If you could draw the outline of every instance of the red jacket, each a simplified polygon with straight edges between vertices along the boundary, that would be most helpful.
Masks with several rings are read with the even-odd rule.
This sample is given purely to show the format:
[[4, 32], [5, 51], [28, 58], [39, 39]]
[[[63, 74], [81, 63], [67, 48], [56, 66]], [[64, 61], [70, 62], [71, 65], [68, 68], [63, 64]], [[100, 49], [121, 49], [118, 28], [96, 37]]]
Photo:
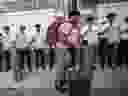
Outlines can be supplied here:
[[50, 49], [54, 44], [54, 47], [57, 41], [58, 35], [58, 28], [62, 22], [63, 18], [59, 16], [60, 17], [56, 17], [56, 21], [49, 25], [51, 26], [48, 26], [47, 37], [48, 42]]
[[[63, 18], [65, 17], [59, 16], [58, 16], [55, 22], [51, 24], [48, 28], [48, 42], [50, 46], [53, 45], [55, 45], [57, 41], [58, 42], [62, 42], [64, 44], [69, 45], [67, 46], [72, 47], [77, 45], [75, 43], [79, 44], [79, 40], [73, 44], [73, 42], [71, 42], [67, 39], [69, 38], [67, 37], [76, 36], [72, 38], [79, 38], [80, 27], [79, 26], [79, 20], [75, 21], [73, 20], [75, 20], [74, 17], [71, 21], [70, 18], [68, 21]], [[72, 34], [72, 30], [73, 28], [77, 29], [77, 32], [79, 33]]]

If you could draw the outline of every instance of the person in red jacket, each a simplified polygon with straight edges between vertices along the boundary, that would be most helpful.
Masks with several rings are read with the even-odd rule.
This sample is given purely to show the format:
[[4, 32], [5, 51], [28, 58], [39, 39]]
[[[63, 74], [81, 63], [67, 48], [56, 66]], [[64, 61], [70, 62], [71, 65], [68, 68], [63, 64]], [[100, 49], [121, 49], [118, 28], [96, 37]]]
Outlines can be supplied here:
[[[57, 42], [58, 47], [64, 48], [62, 47], [66, 48], [64, 47], [69, 48], [79, 48], [79, 44], [80, 46], [79, 41], [79, 36], [80, 28], [79, 24], [80, 26], [79, 20], [79, 16], [67, 16], [69, 17], [65, 17], [65, 19], [63, 23], [62, 22], [58, 29], [58, 36], [59, 34], [58, 38], [59, 42]], [[59, 46], [60, 45], [62, 46]]]
[[57, 33], [57, 29], [59, 25], [60, 24], [56, 21], [54, 22], [49, 26], [48, 27], [47, 38], [50, 49], [51, 48], [55, 47], [56, 43]]
[[48, 33], [47, 37], [50, 48], [56, 48], [54, 47], [61, 48], [79, 48], [80, 46], [79, 41], [80, 43], [79, 39], [80, 25], [80, 18], [78, 14], [72, 14], [74, 13], [70, 14], [70, 16], [56, 16], [56, 20], [53, 20], [55, 21], [51, 24], [50, 25], [48, 28]]

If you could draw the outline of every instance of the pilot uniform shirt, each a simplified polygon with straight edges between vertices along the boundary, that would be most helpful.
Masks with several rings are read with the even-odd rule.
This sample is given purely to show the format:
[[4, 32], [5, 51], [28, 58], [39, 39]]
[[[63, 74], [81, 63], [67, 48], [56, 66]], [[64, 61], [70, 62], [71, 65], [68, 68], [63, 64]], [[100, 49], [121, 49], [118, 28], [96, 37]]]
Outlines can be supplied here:
[[92, 44], [90, 43], [96, 43], [97, 42], [97, 38], [98, 26], [97, 26], [93, 24], [93, 26], [92, 24], [90, 29], [89, 30], [89, 25], [84, 26], [81, 32], [81, 35], [83, 35], [83, 38], [84, 40], [88, 40], [88, 43]]
[[98, 29], [98, 34], [99, 38], [106, 38], [107, 36], [107, 34], [109, 30], [110, 24], [106, 18], [101, 18], [97, 21]]
[[[40, 38], [41, 38], [41, 34], [39, 32], [38, 33], [35, 27], [32, 27], [32, 29], [31, 29], [31, 34], [29, 38], [27, 41], [30, 41], [31, 40], [32, 41], [32, 47], [34, 47], [34, 48], [39, 48], [41, 43], [41, 39]], [[31, 39], [29, 40], [29, 39]]]
[[123, 40], [127, 40], [128, 36], [128, 24], [121, 24], [120, 27], [120, 39]]
[[87, 41], [87, 34], [88, 26], [86, 25], [82, 27], [80, 31], [80, 43], [83, 44], [85, 43], [85, 46], [88, 42]]
[[97, 36], [98, 26], [94, 25], [92, 25], [90, 33], [89, 31], [87, 36], [88, 42], [89, 44], [94, 43], [92, 44], [97, 43], [98, 39]]
[[26, 38], [24, 34], [19, 33], [17, 38], [16, 39], [16, 48], [25, 48], [26, 47], [25, 40]]
[[107, 36], [110, 43], [114, 43], [115, 41], [115, 43], [119, 42], [120, 38], [119, 31], [119, 27], [118, 26], [114, 24], [115, 25], [112, 25], [109, 29], [109, 31], [107, 35], [109, 36]]
[[10, 39], [10, 38], [9, 34], [7, 34], [3, 33], [3, 37], [2, 41], [4, 46], [4, 49], [7, 49], [11, 47], [11, 43], [9, 39]]

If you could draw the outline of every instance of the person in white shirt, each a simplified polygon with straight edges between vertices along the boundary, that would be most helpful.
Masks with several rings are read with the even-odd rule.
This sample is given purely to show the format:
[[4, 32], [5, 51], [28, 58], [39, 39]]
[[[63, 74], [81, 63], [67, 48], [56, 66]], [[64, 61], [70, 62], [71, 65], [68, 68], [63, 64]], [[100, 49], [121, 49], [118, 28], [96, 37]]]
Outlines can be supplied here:
[[[87, 40], [88, 42], [88, 44], [96, 44], [97, 42], [97, 35], [98, 27], [95, 22], [96, 21], [96, 17], [92, 15], [88, 15], [85, 21], [86, 23], [85, 27], [84, 25], [80, 33], [81, 35], [81, 41], [84, 40], [86, 41]], [[86, 43], [87, 43], [87, 42], [86, 42]]]
[[14, 44], [15, 41], [15, 38], [12, 38], [12, 33], [14, 32], [10, 29], [12, 29], [12, 26], [8, 25], [4, 25], [0, 26], [2, 27], [2, 40], [4, 47], [3, 45], [4, 50], [8, 50], [7, 49], [15, 46], [15, 42]]
[[27, 41], [26, 43], [27, 38], [26, 31], [25, 33], [27, 26], [26, 25], [20, 24], [21, 25], [17, 25], [17, 31], [16, 44], [16, 48], [25, 48], [27, 45]]
[[98, 26], [98, 36], [101, 38], [105, 38], [106, 36], [106, 34], [110, 26], [110, 24], [106, 17], [102, 16], [104, 17], [98, 18], [97, 22]]
[[32, 43], [31, 41], [32, 45], [31, 43], [32, 47], [33, 48], [38, 48], [36, 49], [41, 48], [48, 48], [47, 38], [47, 34], [46, 31], [47, 33], [46, 26], [45, 25], [39, 24], [35, 24], [31, 26], [31, 34], [32, 32], [31, 37]]
[[108, 20], [110, 24], [108, 35], [109, 44], [110, 43], [114, 42], [112, 43], [118, 43], [120, 38], [119, 39], [120, 35], [119, 37], [119, 32], [120, 28], [119, 30], [119, 24], [116, 23], [116, 18], [118, 14], [117, 14], [114, 12], [110, 12], [106, 17]]
[[127, 15], [124, 19], [124, 23], [122, 25], [121, 23], [120, 30], [120, 39], [123, 40], [128, 40], [128, 17]]
[[120, 42], [119, 47], [120, 53], [119, 51], [120, 60], [120, 64], [123, 64], [122, 69], [123, 69], [127, 70], [128, 68], [127, 64], [128, 66], [127, 58], [128, 60], [127, 56], [128, 54], [127, 50], [128, 46], [127, 48], [128, 38], [128, 16], [126, 16], [123, 21], [125, 21], [122, 23], [125, 23], [121, 25], [120, 28]]
[[81, 37], [81, 42], [83, 40], [87, 40], [86, 36], [87, 34], [88, 26], [87, 25], [82, 28], [81, 29], [80, 33]]

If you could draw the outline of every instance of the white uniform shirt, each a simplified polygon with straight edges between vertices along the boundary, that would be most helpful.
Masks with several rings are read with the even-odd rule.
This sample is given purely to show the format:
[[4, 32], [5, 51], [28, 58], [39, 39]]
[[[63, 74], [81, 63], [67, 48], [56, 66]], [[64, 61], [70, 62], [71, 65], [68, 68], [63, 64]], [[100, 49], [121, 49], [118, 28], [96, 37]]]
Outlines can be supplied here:
[[108, 34], [109, 42], [119, 42], [120, 38], [119, 30], [119, 26], [117, 24], [113, 24], [111, 28], [110, 29], [109, 33]]
[[80, 35], [84, 38], [81, 39], [86, 40], [87, 40], [87, 39], [86, 35], [83, 34], [87, 34], [88, 30], [88, 26], [86, 24], [85, 27], [84, 25], [82, 29], [81, 27]]
[[89, 32], [88, 33], [88, 37], [87, 35], [88, 43], [91, 44], [93, 43], [93, 44], [96, 43], [97, 43], [98, 39], [97, 38], [98, 26], [96, 25], [92, 25], [91, 30], [93, 31]]
[[41, 29], [40, 33], [36, 32], [36, 28], [34, 27], [32, 27], [31, 34], [32, 32], [31, 37], [32, 38], [36, 39], [35, 40], [35, 42], [32, 42], [32, 46], [35, 48], [47, 48], [48, 47], [48, 43], [47, 45], [45, 41], [46, 40], [47, 32], [46, 34], [47, 30], [46, 27], [48, 26], [44, 25], [40, 27], [42, 28]]
[[126, 24], [122, 24], [120, 27], [120, 32], [121, 30], [120, 37], [121, 39], [126, 40], [128, 39], [128, 33], [124, 31], [128, 28], [128, 25]]
[[[83, 37], [84, 40], [88, 40], [88, 43], [92, 44], [90, 43], [96, 43], [97, 42], [97, 38], [98, 26], [94, 24], [94, 25], [91, 26], [91, 30], [90, 31], [92, 32], [89, 32], [89, 26], [87, 25], [83, 27], [81, 31], [81, 35], [87, 34]], [[85, 34], [85, 32], [86, 32], [86, 33]]]
[[105, 18], [100, 18], [97, 22], [99, 28], [98, 29], [99, 31], [97, 32], [101, 33], [105, 31], [109, 26], [110, 28], [110, 25], [107, 19]]

